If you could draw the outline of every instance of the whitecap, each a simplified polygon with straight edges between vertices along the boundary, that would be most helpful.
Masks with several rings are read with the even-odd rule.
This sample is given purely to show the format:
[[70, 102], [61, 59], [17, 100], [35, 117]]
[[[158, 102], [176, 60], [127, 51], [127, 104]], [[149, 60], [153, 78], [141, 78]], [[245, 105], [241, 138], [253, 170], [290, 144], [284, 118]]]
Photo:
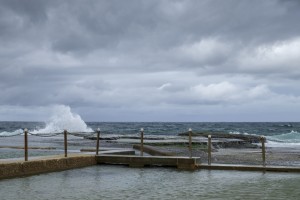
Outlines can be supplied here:
[[37, 130], [32, 131], [30, 132], [34, 134], [43, 133], [53, 133], [64, 132], [62, 131], [66, 130], [69, 132], [93, 132], [93, 130], [87, 126], [87, 125], [78, 114], [72, 112], [70, 106], [61, 105], [59, 106], [55, 106], [53, 110], [53, 113], [49, 120], [46, 124], [45, 128]]

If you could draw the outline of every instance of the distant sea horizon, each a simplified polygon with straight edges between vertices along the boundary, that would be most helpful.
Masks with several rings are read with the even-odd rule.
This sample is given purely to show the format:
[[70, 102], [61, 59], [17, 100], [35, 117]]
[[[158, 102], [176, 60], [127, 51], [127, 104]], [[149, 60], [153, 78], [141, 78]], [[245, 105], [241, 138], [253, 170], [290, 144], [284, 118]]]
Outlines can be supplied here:
[[295, 146], [295, 145], [300, 147], [300, 122], [223, 122], [124, 122], [85, 122], [79, 117], [63, 117], [61, 118], [53, 118], [47, 122], [39, 121], [0, 121], [0, 137], [7, 137], [22, 134], [26, 127], [29, 131], [29, 132], [42, 134], [45, 133], [54, 133], [61, 132], [66, 129], [70, 132], [93, 132], [99, 128], [100, 128], [102, 134], [124, 135], [131, 134], [139, 134], [142, 127], [146, 135], [158, 135], [175, 136], [181, 133], [187, 132], [190, 127], [193, 132], [204, 132], [214, 134], [222, 133], [266, 136], [269, 142], [276, 145]]

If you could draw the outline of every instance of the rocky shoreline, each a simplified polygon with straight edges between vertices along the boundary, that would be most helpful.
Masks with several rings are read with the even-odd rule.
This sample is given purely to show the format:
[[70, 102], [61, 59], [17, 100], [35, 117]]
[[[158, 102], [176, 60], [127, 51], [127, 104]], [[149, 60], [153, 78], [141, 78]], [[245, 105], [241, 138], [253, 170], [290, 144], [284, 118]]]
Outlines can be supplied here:
[[[240, 135], [216, 132], [214, 133], [208, 132], [204, 132], [200, 133], [192, 133], [192, 156], [200, 157], [202, 163], [207, 163], [208, 158], [207, 147], [207, 136], [211, 134], [213, 147], [212, 152], [212, 163], [225, 164], [236, 164], [257, 165], [261, 165], [262, 163], [261, 137], [253, 135]], [[144, 138], [144, 145], [149, 151], [147, 152], [151, 155], [162, 155], [185, 156], [189, 156], [190, 154], [188, 146], [188, 133], [183, 133], [176, 136], [169, 137], [161, 136], [152, 136], [146, 135]], [[289, 147], [284, 148], [280, 147], [273, 148], [266, 146], [266, 165], [282, 166], [300, 166], [300, 149], [289, 148]], [[123, 136], [112, 138], [106, 140], [104, 136], [101, 141], [101, 146], [112, 147], [132, 147], [139, 150], [140, 139], [139, 135]]]
[[[212, 138], [212, 144], [214, 148], [256, 148], [260, 147], [257, 145], [261, 140], [261, 136], [249, 135], [242, 135], [225, 133], [217, 132], [192, 132], [192, 144], [199, 145], [207, 145], [207, 138], [210, 134]], [[151, 135], [144, 135], [144, 143], [148, 145], [159, 146], [180, 145], [188, 143], [188, 137], [189, 133], [188, 132], [182, 133], [175, 136]], [[102, 135], [99, 140], [109, 143], [124, 144], [128, 143], [129, 144], [140, 144], [140, 135], [136, 134], [134, 135]], [[98, 138], [95, 136], [86, 136], [83, 138], [90, 140], [95, 140]]]
[[[220, 132], [192, 132], [192, 136], [208, 137], [208, 135], [211, 135], [211, 138], [219, 138], [234, 139], [238, 139], [246, 141], [244, 142], [253, 143], [259, 143], [261, 138], [260, 136], [255, 135], [251, 135], [235, 134]], [[183, 133], [177, 135], [181, 136], [187, 136], [190, 134], [187, 132]]]
[[[260, 137], [253, 138], [252, 136], [248, 136], [245, 140], [244, 136], [236, 135], [228, 135], [223, 136], [219, 133], [211, 134], [212, 136], [212, 142], [213, 146], [212, 153], [212, 162], [222, 164], [262, 164], [262, 155], [259, 141]], [[156, 136], [146, 135], [144, 139], [144, 145], [147, 146], [156, 152], [158, 151], [166, 155], [183, 156], [189, 156], [188, 139], [187, 135], [173, 136], [164, 136], [160, 135]], [[267, 142], [266, 145], [266, 164], [271, 165], [300, 166], [300, 147], [269, 147]], [[30, 137], [29, 148], [30, 146], [29, 156], [37, 156], [56, 154], [62, 153], [63, 147], [63, 136], [46, 138]], [[106, 135], [102, 134], [100, 142], [100, 148], [123, 148], [132, 149], [136, 145], [140, 144], [140, 135]], [[8, 149], [8, 147], [22, 147], [24, 144], [24, 136], [17, 136], [12, 138], [2, 138], [0, 145], [7, 148], [0, 148], [1, 154], [3, 158], [23, 157], [23, 153], [22, 149]], [[200, 157], [202, 163], [207, 163], [207, 133], [194, 133], [192, 139], [192, 156]], [[96, 137], [87, 139], [82, 137], [68, 136], [68, 148], [73, 152], [78, 152], [82, 149], [87, 148], [96, 148]], [[34, 149], [34, 147], [38, 147], [41, 149]], [[136, 153], [138, 156], [139, 152], [137, 149]], [[56, 149], [46, 149], [50, 147]], [[253, 141], [257, 142], [259, 143], [251, 143]]]

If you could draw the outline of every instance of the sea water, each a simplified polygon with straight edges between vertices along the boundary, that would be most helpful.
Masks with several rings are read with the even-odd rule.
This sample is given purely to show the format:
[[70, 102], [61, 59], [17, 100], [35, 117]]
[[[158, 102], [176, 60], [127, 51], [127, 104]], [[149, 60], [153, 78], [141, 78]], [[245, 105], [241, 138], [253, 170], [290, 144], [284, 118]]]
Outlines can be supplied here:
[[61, 132], [66, 129], [69, 132], [92, 132], [101, 127], [102, 134], [137, 134], [141, 128], [144, 128], [145, 134], [156, 135], [176, 135], [185, 132], [190, 128], [195, 132], [210, 132], [214, 133], [218, 132], [236, 134], [243, 134], [262, 135], [267, 136], [269, 140], [276, 142], [289, 143], [300, 143], [300, 122], [86, 122], [77, 114], [71, 111], [70, 106], [60, 106], [55, 108], [55, 109], [49, 118], [46, 122], [18, 122], [8, 121], [0, 122], [0, 137], [11, 136], [22, 134], [24, 128], [26, 128], [33, 134], [46, 133], [54, 133]]
[[5, 180], [0, 181], [0, 191], [1, 199], [9, 200], [12, 199], [22, 199], [26, 200], [37, 199], [76, 199], [80, 200], [85, 199], [166, 199], [270, 199], [299, 199], [300, 193], [299, 187], [300, 183], [300, 175], [291, 173], [273, 173], [226, 171], [214, 171], [202, 170], [190, 172], [191, 171], [182, 171], [171, 168], [131, 168], [120, 166], [109, 166], [101, 165], [84, 168], [20, 178]]
[[[234, 122], [86, 122], [77, 114], [72, 112], [70, 107], [66, 106], [59, 106], [53, 113], [46, 122], [0, 122], [0, 159], [13, 158], [20, 158], [24, 156], [24, 151], [10, 148], [2, 148], [6, 146], [13, 147], [24, 147], [24, 137], [22, 136], [25, 128], [29, 130], [29, 146], [46, 147], [54, 147], [56, 150], [34, 149], [29, 151], [29, 157], [37, 156], [61, 154], [63, 150], [63, 130], [74, 133], [79, 132], [89, 135], [95, 135], [95, 130], [101, 128], [101, 136], [113, 137], [134, 136], [139, 136], [141, 128], [144, 128], [144, 136], [154, 138], [158, 137], [162, 138], [175, 137], [179, 134], [186, 132], [190, 127], [195, 132], [205, 132], [215, 134], [222, 133], [252, 135], [263, 135], [267, 137], [267, 147], [283, 147], [294, 152], [300, 150], [300, 123], [298, 122]], [[90, 148], [95, 146], [93, 141], [88, 142], [81, 137], [71, 137], [71, 134], [68, 138], [68, 151], [80, 151], [81, 148]]]
[[[77, 114], [72, 112], [70, 107], [66, 106], [62, 106], [57, 108], [46, 122], [15, 122], [11, 121], [5, 122], [0, 122], [0, 147], [5, 145], [12, 146], [24, 146], [24, 139], [21, 137], [26, 127], [30, 134], [30, 142], [39, 146], [50, 146], [57, 145], [58, 152], [52, 151], [52, 153], [57, 154], [62, 153], [58, 150], [62, 150], [62, 138], [58, 139], [52, 138], [47, 138], [42, 136], [56, 136], [57, 133], [62, 137], [62, 133], [65, 129], [69, 132], [84, 132], [88, 134], [93, 134], [97, 128], [101, 128], [101, 136], [107, 136], [134, 135], [139, 135], [140, 129], [144, 127], [144, 136], [150, 135], [159, 137], [164, 136], [176, 136], [181, 133], [187, 132], [188, 128], [192, 128], [193, 132], [203, 132], [215, 134], [220, 133], [252, 135], [263, 135], [267, 137], [267, 147], [277, 147], [300, 148], [300, 122], [86, 122]], [[19, 150], [10, 151], [0, 148], [0, 159], [11, 157], [22, 157], [24, 153]], [[46, 155], [50, 152], [39, 150], [30, 151], [31, 155], [29, 156], [42, 155]], [[55, 145], [52, 141], [58, 141]], [[68, 148], [72, 150], [72, 145]]]
[[[299, 190], [300, 178], [299, 174], [289, 173], [272, 173], [225, 171], [214, 171], [202, 170], [190, 172], [169, 168], [131, 168], [120, 166], [110, 166], [101, 165], [27, 177], [4, 180], [0, 180], [0, 199], [84, 199], [299, 199], [300, 194]], [[24, 142], [22, 134], [25, 127], [32, 134], [38, 137], [31, 136], [29, 141], [42, 146], [52, 146], [54, 141], [62, 143], [62, 136], [41, 137], [45, 134], [61, 132], [65, 129], [74, 132], [92, 132], [100, 126], [102, 134], [111, 135], [138, 134], [141, 127], [145, 129], [145, 134], [174, 136], [191, 128], [196, 132], [219, 132], [235, 134], [245, 134], [264, 135], [275, 145], [289, 146], [294, 145], [299, 146], [300, 123], [293, 122], [259, 123], [236, 123], [230, 122], [224, 123], [182, 122], [148, 122], [140, 123], [130, 122], [126, 123], [112, 122], [84, 122], [79, 115], [72, 113], [70, 109], [65, 109], [53, 116], [46, 122], [0, 122], [0, 145], [22, 146]], [[8, 153], [7, 157], [22, 157], [24, 152], [20, 150], [0, 148], [0, 158]], [[30, 152], [43, 155], [43, 149]], [[59, 148], [56, 153], [61, 154]]]
[[92, 132], [101, 127], [101, 134], [108, 135], [115, 135], [138, 134], [141, 128], [144, 128], [145, 134], [152, 135], [160, 135], [175, 136], [181, 133], [187, 132], [188, 128], [192, 128], [193, 132], [206, 132], [215, 134], [219, 133], [262, 135], [266, 136], [268, 141], [275, 145], [281, 145], [285, 144], [290, 145], [300, 145], [300, 122], [84, 122], [82, 119], [73, 121], [71, 120], [66, 120], [60, 123], [59, 119], [54, 119], [57, 121], [45, 122], [0, 122], [0, 137], [7, 137], [22, 134], [24, 128], [28, 128], [30, 133], [53, 133], [62, 132], [65, 128], [70, 132]]

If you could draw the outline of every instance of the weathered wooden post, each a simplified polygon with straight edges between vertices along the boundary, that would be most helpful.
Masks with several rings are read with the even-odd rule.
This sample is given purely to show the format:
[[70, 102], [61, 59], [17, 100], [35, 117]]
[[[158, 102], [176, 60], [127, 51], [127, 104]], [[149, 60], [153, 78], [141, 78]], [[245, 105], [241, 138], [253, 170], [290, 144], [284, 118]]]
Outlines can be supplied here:
[[189, 128], [189, 147], [190, 159], [192, 156], [192, 130], [193, 129]]
[[140, 155], [143, 156], [144, 147], [143, 146], [144, 140], [143, 142], [144, 137], [143, 139], [144, 135], [144, 130], [142, 127], [140, 131], [141, 131], [141, 147], [140, 151], [141, 151]]
[[99, 146], [100, 132], [100, 128], [98, 128], [97, 131], [97, 138], [96, 151], [96, 155], [98, 155], [99, 150]]
[[64, 147], [65, 157], [67, 157], [67, 130], [64, 130]]
[[211, 135], [208, 135], [208, 165], [211, 165], [211, 150], [212, 152], [211, 143]]
[[267, 165], [266, 164], [266, 157], [265, 153], [266, 155], [265, 146], [265, 142], [266, 140], [264, 136], [260, 137], [260, 138], [262, 145], [262, 156], [263, 166]]
[[24, 158], [25, 156], [25, 161], [28, 161], [28, 131], [26, 127], [24, 130], [24, 151], [25, 155]]

